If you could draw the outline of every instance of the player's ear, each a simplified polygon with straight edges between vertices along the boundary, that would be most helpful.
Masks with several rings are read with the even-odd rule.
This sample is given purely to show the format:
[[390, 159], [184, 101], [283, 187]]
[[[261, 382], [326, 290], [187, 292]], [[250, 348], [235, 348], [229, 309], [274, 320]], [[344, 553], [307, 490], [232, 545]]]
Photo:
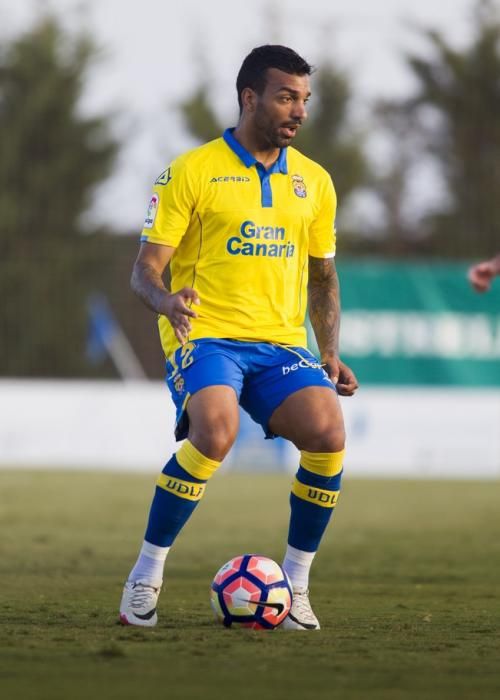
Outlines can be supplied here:
[[241, 93], [241, 99], [243, 108], [247, 111], [251, 112], [255, 111], [255, 107], [257, 100], [257, 95], [253, 89], [249, 87], [245, 87]]

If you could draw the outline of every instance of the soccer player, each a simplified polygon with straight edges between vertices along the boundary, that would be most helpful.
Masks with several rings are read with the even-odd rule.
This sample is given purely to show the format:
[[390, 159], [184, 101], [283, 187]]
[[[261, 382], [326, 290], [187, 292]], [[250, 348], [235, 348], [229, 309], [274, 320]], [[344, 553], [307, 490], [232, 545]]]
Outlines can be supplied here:
[[476, 291], [481, 293], [489, 290], [493, 279], [500, 274], [500, 253], [489, 260], [484, 261], [470, 267], [468, 273], [469, 282]]
[[[340, 304], [338, 283], [334, 261], [336, 196], [330, 175], [321, 167], [290, 146], [305, 118], [309, 98], [311, 66], [292, 49], [268, 44], [254, 49], [243, 61], [236, 83], [240, 112], [238, 126], [226, 130], [223, 136], [178, 157], [156, 180], [142, 234], [140, 250], [132, 272], [132, 289], [157, 314], [161, 339], [167, 362], [167, 382], [177, 409], [176, 438], [185, 442], [166, 464], [158, 479], [142, 548], [125, 585], [119, 614], [122, 623], [152, 627], [157, 622], [156, 604], [162, 583], [165, 559], [175, 539], [205, 492], [206, 484], [229, 451], [238, 433], [239, 403], [263, 429], [267, 439], [282, 435], [300, 449], [300, 463], [290, 494], [291, 512], [287, 547], [283, 564], [293, 586], [294, 602], [284, 627], [299, 630], [320, 629], [309, 601], [309, 570], [338, 498], [344, 453], [344, 424], [337, 394], [352, 396], [358, 385], [353, 373], [338, 356]], [[307, 350], [304, 322], [307, 305], [321, 355], [321, 363]], [[161, 276], [170, 264], [171, 288], [166, 290]]]

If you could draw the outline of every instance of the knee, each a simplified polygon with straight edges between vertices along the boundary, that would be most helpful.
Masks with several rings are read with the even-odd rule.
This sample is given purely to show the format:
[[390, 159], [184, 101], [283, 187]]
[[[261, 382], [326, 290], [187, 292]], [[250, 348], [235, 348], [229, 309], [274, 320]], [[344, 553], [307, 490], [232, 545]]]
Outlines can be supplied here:
[[345, 429], [342, 421], [337, 422], [327, 419], [318, 421], [300, 438], [300, 444], [295, 445], [301, 450], [318, 453], [333, 453], [342, 451], [345, 447]]
[[238, 426], [223, 420], [216, 420], [208, 424], [191, 428], [189, 434], [189, 439], [192, 443], [202, 454], [211, 459], [222, 461], [226, 456], [234, 443], [237, 433]]

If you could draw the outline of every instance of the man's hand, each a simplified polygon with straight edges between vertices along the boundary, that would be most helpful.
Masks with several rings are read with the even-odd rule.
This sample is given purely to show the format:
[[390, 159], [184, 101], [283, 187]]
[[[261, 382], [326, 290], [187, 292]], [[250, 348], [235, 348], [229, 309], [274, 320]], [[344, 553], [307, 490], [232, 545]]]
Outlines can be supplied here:
[[190, 318], [197, 318], [198, 314], [189, 307], [189, 303], [200, 305], [200, 300], [196, 291], [189, 287], [185, 287], [177, 292], [169, 295], [165, 300], [162, 306], [161, 313], [167, 317], [174, 331], [177, 340], [184, 346], [192, 329], [191, 325]]
[[133, 290], [149, 308], [168, 319], [179, 342], [184, 346], [191, 331], [190, 318], [197, 318], [197, 313], [190, 308], [192, 304], [200, 305], [200, 300], [196, 291], [190, 287], [186, 287], [175, 293], [170, 293], [165, 287], [162, 276], [175, 251], [174, 247], [142, 242], [132, 273], [131, 284]]
[[500, 256], [497, 256], [497, 258], [479, 263], [473, 266], [469, 269], [468, 276], [469, 282], [476, 291], [481, 293], [489, 290], [493, 279], [500, 272]]
[[337, 393], [344, 396], [352, 396], [358, 387], [358, 383], [355, 375], [352, 370], [335, 355], [332, 355], [322, 359], [322, 363], [325, 370], [336, 387]]

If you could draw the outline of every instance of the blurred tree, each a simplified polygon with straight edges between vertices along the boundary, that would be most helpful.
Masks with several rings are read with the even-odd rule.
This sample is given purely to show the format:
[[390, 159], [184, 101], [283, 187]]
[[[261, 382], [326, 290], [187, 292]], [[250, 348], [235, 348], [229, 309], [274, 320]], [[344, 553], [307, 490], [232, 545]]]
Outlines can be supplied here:
[[[500, 23], [498, 11], [490, 0], [479, 0], [474, 10], [473, 38], [469, 46], [460, 51], [454, 48], [435, 30], [422, 30], [430, 49], [424, 57], [411, 54], [406, 59], [417, 81], [416, 94], [402, 102], [379, 106], [379, 113], [388, 131], [396, 137], [394, 167], [378, 184], [380, 193], [386, 205], [390, 232], [385, 242], [398, 240], [400, 250], [409, 248], [437, 256], [468, 257], [487, 256], [498, 249], [500, 212]], [[406, 186], [415, 172], [414, 168], [424, 157], [433, 159], [446, 186], [440, 204], [420, 214], [412, 227], [390, 215], [389, 183], [396, 178], [399, 183], [397, 207], [401, 208]]]
[[187, 127], [189, 131], [200, 143], [204, 143], [214, 139], [220, 137], [225, 127], [220, 123], [211, 105], [208, 97], [209, 91], [207, 85], [199, 85], [191, 96], [181, 103], [180, 108]]
[[[314, 101], [309, 112], [309, 117], [299, 132], [294, 145], [307, 155], [322, 165], [333, 177], [339, 201], [341, 205], [339, 209], [340, 228], [342, 232], [339, 243], [344, 249], [349, 247], [350, 239], [342, 224], [342, 208], [351, 193], [368, 182], [370, 176], [367, 161], [363, 152], [363, 139], [361, 134], [352, 127], [349, 113], [351, 94], [347, 77], [330, 66], [325, 65], [319, 68], [313, 78]], [[189, 132], [199, 141], [203, 142], [219, 137], [227, 125], [223, 125], [217, 117], [208, 97], [209, 91], [207, 85], [200, 85], [191, 96], [179, 106]]]
[[0, 374], [60, 376], [89, 373], [84, 354], [86, 326], [85, 299], [98, 257], [98, 252], [89, 235], [82, 233], [81, 216], [90, 203], [94, 188], [109, 174], [117, 151], [117, 145], [109, 135], [108, 123], [105, 118], [87, 118], [79, 113], [78, 106], [85, 74], [97, 50], [87, 35], [67, 37], [53, 17], [44, 17], [33, 29], [10, 44], [0, 55], [0, 295]]

